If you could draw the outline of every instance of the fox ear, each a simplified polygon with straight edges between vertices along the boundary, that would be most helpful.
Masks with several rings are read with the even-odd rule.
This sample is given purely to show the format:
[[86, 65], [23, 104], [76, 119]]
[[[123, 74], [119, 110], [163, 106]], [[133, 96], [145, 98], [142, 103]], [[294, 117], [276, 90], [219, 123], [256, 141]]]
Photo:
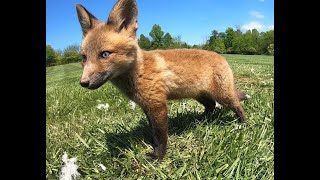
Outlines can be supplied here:
[[80, 4], [76, 4], [76, 8], [79, 22], [80, 22], [81, 28], [82, 28], [83, 36], [84, 37], [90, 29], [94, 28], [98, 23], [99, 25], [99, 20], [94, 16], [87, 10], [81, 5]]
[[110, 14], [106, 23], [106, 24], [114, 27], [117, 32], [121, 31], [124, 28], [130, 31], [135, 36], [136, 31], [138, 27], [137, 24], [137, 14], [138, 16], [136, 1], [134, 0], [119, 0], [114, 6], [110, 13]]

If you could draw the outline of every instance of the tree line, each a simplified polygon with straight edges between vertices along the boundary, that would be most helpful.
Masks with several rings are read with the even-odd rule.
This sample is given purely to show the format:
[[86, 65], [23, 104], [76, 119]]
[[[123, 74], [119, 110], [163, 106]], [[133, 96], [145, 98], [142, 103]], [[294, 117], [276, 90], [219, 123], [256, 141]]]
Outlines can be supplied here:
[[162, 49], [185, 48], [192, 48], [203, 49], [213, 51], [224, 54], [224, 53], [231, 54], [259, 54], [274, 55], [274, 31], [270, 30], [265, 32], [259, 32], [257, 29], [247, 30], [244, 34], [239, 28], [235, 30], [230, 27], [225, 30], [225, 32], [218, 32], [217, 30], [213, 30], [208, 38], [204, 44], [196, 45], [192, 46], [182, 41], [180, 36], [174, 38], [168, 33], [164, 33], [161, 29], [160, 25], [155, 24], [149, 34], [151, 40], [142, 33], [138, 41], [140, 47], [146, 50]]
[[59, 65], [76, 62], [80, 62], [82, 59], [82, 57], [80, 53], [80, 46], [76, 44], [72, 44], [74, 45], [70, 45], [63, 50], [64, 51], [58, 50], [54, 50], [52, 46], [50, 45], [46, 45], [46, 66], [50, 66]]
[[[223, 54], [239, 54], [258, 55], [262, 54], [269, 55], [274, 55], [274, 30], [270, 30], [265, 32], [260, 32], [256, 29], [248, 30], [243, 33], [239, 28], [235, 29], [230, 27], [225, 30], [225, 32], [218, 32], [217, 30], [213, 30], [208, 38], [204, 44], [192, 45], [192, 46], [181, 40], [181, 36], [173, 37], [167, 32], [166, 34], [161, 28], [159, 24], [155, 24], [152, 28], [149, 34], [150, 37], [148, 37], [143, 34], [141, 34], [138, 40], [138, 43], [141, 48], [145, 50], [163, 49], [186, 48], [190, 48], [203, 49], [217, 52]], [[46, 45], [46, 66], [51, 66], [69, 63], [78, 62], [82, 61], [82, 56], [79, 54], [80, 50], [80, 45], [74, 44], [65, 48], [63, 51], [59, 50], [54, 50], [51, 45]]]

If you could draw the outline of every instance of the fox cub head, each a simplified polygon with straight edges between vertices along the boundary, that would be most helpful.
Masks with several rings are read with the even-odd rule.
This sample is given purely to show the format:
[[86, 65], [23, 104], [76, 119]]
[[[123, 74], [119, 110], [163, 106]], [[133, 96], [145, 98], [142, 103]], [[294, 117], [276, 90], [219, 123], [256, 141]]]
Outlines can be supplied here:
[[82, 36], [81, 53], [83, 58], [82, 62], [83, 72], [80, 82], [81, 86], [91, 89], [97, 89], [107, 81], [120, 75], [130, 69], [137, 56], [138, 43], [136, 39], [137, 23], [137, 8], [135, 0], [119, 0], [112, 9], [106, 22], [101, 22], [86, 9], [78, 3], [76, 6], [78, 17], [82, 30]]

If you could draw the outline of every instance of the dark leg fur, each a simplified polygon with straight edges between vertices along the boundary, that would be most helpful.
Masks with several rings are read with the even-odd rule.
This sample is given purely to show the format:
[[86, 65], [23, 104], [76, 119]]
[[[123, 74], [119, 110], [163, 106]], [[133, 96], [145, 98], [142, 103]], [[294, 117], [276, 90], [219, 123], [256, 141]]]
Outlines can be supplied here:
[[148, 154], [154, 158], [164, 159], [163, 158], [166, 153], [167, 146], [168, 132], [168, 124], [167, 111], [167, 107], [166, 103], [153, 103], [153, 104], [147, 107], [144, 111], [145, 111], [150, 123], [152, 128], [154, 153]]
[[242, 107], [241, 106], [240, 101], [247, 99], [246, 95], [242, 92], [236, 91], [229, 94], [224, 94], [223, 97], [220, 97], [220, 94], [216, 93], [219, 95], [216, 97], [215, 98], [219, 99], [218, 102], [230, 109], [240, 118], [240, 122], [245, 123], [246, 121], [245, 113]]
[[[240, 104], [241, 103], [236, 103], [236, 104], [233, 109], [234, 112], [240, 117], [240, 121], [243, 123], [245, 123], [246, 122], [245, 117], [245, 113], [243, 109]], [[237, 95], [239, 99], [239, 101], [242, 101], [247, 100], [247, 97], [245, 93], [243, 92], [237, 91]]]
[[204, 114], [202, 115], [207, 115], [212, 113], [214, 111], [216, 103], [214, 99], [210, 96], [205, 94], [203, 94], [196, 98], [197, 101], [202, 104], [205, 108]]
[[150, 128], [152, 128], [152, 126], [150, 118], [148, 115], [147, 111], [143, 109], [144, 112], [147, 118]]
[[230, 100], [229, 102], [225, 102], [228, 107], [229, 108], [235, 113], [236, 113], [239, 118], [240, 118], [240, 122], [243, 123], [247, 122], [246, 121], [245, 119], [246, 119], [244, 110], [243, 109], [240, 104], [240, 101], [239, 100], [235, 100], [229, 99]]
[[240, 122], [242, 123], [246, 123], [245, 117], [245, 113], [242, 107], [240, 106], [242, 105], [237, 105], [239, 106], [235, 106], [231, 108], [238, 116], [239, 118], [240, 116]]
[[239, 99], [239, 101], [242, 101], [247, 99], [246, 94], [242, 92], [238, 91], [237, 90], [237, 95]]

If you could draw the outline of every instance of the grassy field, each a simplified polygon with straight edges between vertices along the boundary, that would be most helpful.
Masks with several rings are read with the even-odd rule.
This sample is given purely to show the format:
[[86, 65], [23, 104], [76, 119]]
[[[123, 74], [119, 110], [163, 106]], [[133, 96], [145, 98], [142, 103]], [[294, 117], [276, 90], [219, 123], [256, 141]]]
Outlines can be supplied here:
[[[224, 109], [218, 110], [211, 116], [201, 121], [196, 118], [205, 108], [193, 100], [187, 99], [169, 102], [169, 144], [166, 157], [162, 162], [148, 158], [145, 154], [153, 150], [150, 145], [151, 139], [151, 132], [145, 116], [139, 107], [133, 108], [126, 97], [120, 94], [118, 90], [109, 83], [94, 91], [83, 88], [78, 84], [82, 71], [80, 63], [70, 64], [46, 68], [46, 173], [47, 179], [59, 179], [59, 174], [63, 165], [62, 158], [63, 153], [67, 152], [68, 156], [77, 158], [78, 171], [81, 175], [81, 179], [274, 179], [274, 80], [274, 56], [251, 55], [224, 55], [234, 71], [237, 87], [252, 97], [246, 101], [242, 103], [247, 116], [247, 125], [242, 125], [236, 122], [234, 112]], [[96, 105], [109, 103], [109, 108], [99, 109]], [[105, 166], [105, 170], [101, 168], [101, 164]]]

